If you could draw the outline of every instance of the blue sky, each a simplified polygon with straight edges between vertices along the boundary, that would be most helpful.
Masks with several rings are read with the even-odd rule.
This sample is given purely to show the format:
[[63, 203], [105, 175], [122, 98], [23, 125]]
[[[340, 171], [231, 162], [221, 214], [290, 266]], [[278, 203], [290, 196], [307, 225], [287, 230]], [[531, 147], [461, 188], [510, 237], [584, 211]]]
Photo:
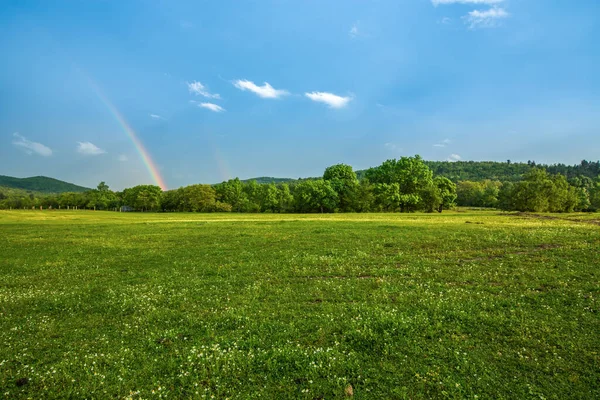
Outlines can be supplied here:
[[18, 176], [45, 175], [92, 187], [104, 179], [114, 190], [153, 181], [138, 152], [99, 92], [119, 111], [146, 147], [169, 188], [195, 183], [213, 183], [237, 176], [244, 178], [259, 176], [298, 177], [321, 175], [326, 166], [341, 162], [362, 170], [390, 158], [418, 154], [429, 160], [449, 159], [578, 163], [582, 159], [600, 159], [600, 3], [596, 0], [564, 1], [534, 0], [224, 1], [4, 1], [0, 11], [0, 169], [0, 174]]

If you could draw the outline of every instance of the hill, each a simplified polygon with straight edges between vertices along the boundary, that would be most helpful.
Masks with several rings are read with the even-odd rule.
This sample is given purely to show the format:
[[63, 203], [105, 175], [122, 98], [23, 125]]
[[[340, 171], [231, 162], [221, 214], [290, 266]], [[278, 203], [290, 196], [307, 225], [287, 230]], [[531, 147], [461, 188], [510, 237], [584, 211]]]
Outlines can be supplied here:
[[25, 178], [19, 178], [1, 175], [0, 176], [0, 187], [3, 187], [15, 189], [19, 189], [36, 192], [45, 193], [81, 192], [85, 192], [91, 189], [52, 178], [40, 176]]
[[[432, 171], [437, 176], [444, 176], [455, 182], [468, 180], [473, 181], [493, 180], [504, 181], [519, 181], [524, 173], [535, 167], [545, 169], [548, 173], [555, 174], [559, 173], [564, 175], [569, 179], [582, 176], [592, 179], [600, 175], [600, 161], [595, 162], [583, 160], [580, 164], [575, 165], [555, 164], [551, 165], [541, 164], [537, 164], [532, 161], [525, 163], [518, 162], [470, 161], [425, 161], [425, 163]], [[249, 182], [253, 180], [260, 184], [269, 183], [285, 183], [292, 184], [297, 183], [300, 179], [261, 177], [254, 178], [241, 181], [244, 182]], [[367, 170], [355, 170], [359, 180], [363, 179]], [[302, 179], [319, 179], [315, 177]]]
[[264, 177], [255, 177], [257, 178], [245, 179], [247, 180], [242, 180], [242, 182], [247, 183], [251, 181], [255, 181], [259, 184], [266, 184], [275, 183], [275, 184], [291, 182], [291, 181], [295, 181], [295, 179], [290, 178], [286, 178]]

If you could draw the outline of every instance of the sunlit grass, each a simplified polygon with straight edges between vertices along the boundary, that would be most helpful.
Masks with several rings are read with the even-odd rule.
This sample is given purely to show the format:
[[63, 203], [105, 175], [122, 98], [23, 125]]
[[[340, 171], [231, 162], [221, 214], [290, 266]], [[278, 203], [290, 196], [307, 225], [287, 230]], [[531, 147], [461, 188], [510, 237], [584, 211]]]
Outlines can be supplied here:
[[438, 214], [364, 214], [296, 215], [74, 212], [0, 211], [0, 386], [6, 398], [154, 398], [345, 398], [350, 385], [355, 398], [600, 398], [600, 324], [599, 303], [600, 228], [589, 215], [554, 215], [550, 218], [482, 211]]

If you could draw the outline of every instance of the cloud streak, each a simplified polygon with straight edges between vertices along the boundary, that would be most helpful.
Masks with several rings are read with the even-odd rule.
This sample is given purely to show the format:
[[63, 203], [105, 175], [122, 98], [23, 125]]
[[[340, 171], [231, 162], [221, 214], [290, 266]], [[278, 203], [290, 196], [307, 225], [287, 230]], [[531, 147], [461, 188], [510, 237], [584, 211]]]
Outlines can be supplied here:
[[445, 139], [439, 143], [434, 144], [433, 147], [438, 147], [442, 148], [447, 146], [447, 145], [451, 143], [451, 140], [449, 139]]
[[243, 91], [247, 90], [252, 92], [262, 98], [267, 98], [276, 99], [289, 94], [287, 90], [273, 88], [268, 82], [264, 82], [263, 86], [257, 86], [254, 82], [247, 80], [237, 80], [232, 83], [235, 87]]
[[327, 105], [331, 108], [338, 109], [344, 108], [353, 98], [348, 96], [345, 97], [336, 95], [332, 93], [324, 92], [306, 92], [305, 96], [313, 101], [323, 103]]
[[52, 149], [40, 143], [31, 141], [27, 139], [18, 133], [16, 132], [12, 134], [14, 138], [12, 143], [19, 148], [23, 149], [27, 154], [31, 155], [35, 153], [42, 156], [47, 157], [51, 156], [53, 153]]
[[102, 149], [101, 149], [92, 143], [90, 142], [78, 142], [77, 152], [84, 155], [89, 155], [93, 156], [102, 154], [106, 153], [106, 151]]
[[225, 109], [220, 106], [216, 104], [210, 103], [199, 103], [198, 106], [212, 111], [220, 113], [225, 111]]
[[493, 27], [497, 26], [499, 20], [506, 18], [510, 15], [502, 8], [496, 7], [484, 11], [474, 10], [470, 12], [465, 16], [463, 17], [464, 21], [468, 24], [470, 29], [485, 28]]
[[208, 98], [216, 99], [220, 99], [221, 98], [219, 94], [214, 94], [210, 93], [207, 89], [201, 82], [195, 81], [191, 83], [187, 83], [189, 92], [198, 95]]

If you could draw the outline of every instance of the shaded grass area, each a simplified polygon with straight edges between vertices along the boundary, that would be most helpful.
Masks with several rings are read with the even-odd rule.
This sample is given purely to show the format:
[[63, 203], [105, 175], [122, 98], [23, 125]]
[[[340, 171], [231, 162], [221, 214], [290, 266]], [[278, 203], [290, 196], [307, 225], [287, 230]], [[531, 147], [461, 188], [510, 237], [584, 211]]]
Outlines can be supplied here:
[[0, 212], [0, 341], [0, 395], [11, 398], [108, 398], [342, 398], [351, 384], [355, 398], [600, 398], [600, 278], [600, 232], [595, 224], [488, 212], [433, 214], [264, 215], [138, 214], [99, 212], [18, 212]]

